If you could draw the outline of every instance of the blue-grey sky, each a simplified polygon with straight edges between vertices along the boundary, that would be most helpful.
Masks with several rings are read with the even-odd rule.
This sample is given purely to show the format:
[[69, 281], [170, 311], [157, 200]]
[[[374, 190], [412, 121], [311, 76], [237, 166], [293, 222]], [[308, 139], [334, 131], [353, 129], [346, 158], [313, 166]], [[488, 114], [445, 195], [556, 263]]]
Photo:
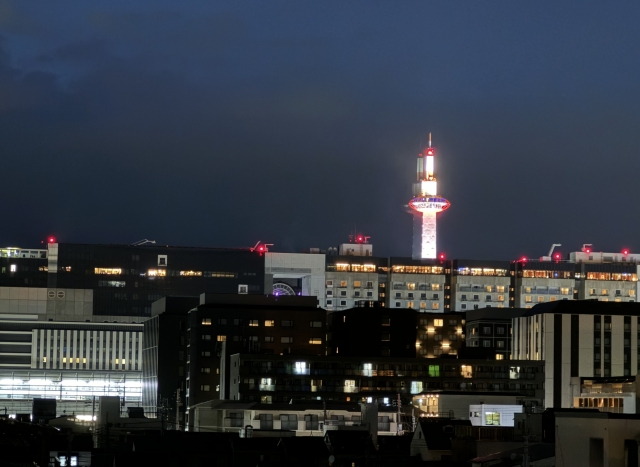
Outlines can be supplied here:
[[50, 233], [67, 242], [129, 243], [147, 237], [162, 244], [241, 247], [267, 240], [279, 252], [336, 246], [355, 228], [371, 237], [377, 255], [409, 256], [411, 251], [411, 217], [402, 208], [410, 198], [416, 157], [430, 130], [439, 151], [436, 166], [440, 191], [453, 205], [439, 217], [439, 249], [450, 257], [510, 259], [545, 254], [551, 243], [562, 243], [564, 253], [591, 242], [597, 251], [640, 250], [638, 207], [640, 130], [640, 2], [548, 1], [276, 1], [42, 1], [0, 0], [0, 145], [3, 203], [0, 245], [34, 246]]

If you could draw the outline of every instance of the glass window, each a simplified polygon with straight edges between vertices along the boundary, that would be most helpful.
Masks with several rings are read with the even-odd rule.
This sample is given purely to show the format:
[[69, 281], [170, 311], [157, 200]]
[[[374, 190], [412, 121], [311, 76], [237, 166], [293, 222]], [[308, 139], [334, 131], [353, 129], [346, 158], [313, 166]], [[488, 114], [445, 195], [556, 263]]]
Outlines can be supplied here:
[[434, 325], [435, 327], [439, 327], [443, 326], [444, 320], [442, 319], [434, 319]]
[[202, 325], [211, 325], [212, 323], [210, 318], [203, 318], [202, 321]]
[[259, 320], [255, 319], [257, 320], [249, 320], [249, 326], [252, 327], [258, 327], [259, 325]]
[[265, 320], [264, 324], [266, 328], [267, 327], [271, 327], [275, 326], [275, 321], [273, 320]]

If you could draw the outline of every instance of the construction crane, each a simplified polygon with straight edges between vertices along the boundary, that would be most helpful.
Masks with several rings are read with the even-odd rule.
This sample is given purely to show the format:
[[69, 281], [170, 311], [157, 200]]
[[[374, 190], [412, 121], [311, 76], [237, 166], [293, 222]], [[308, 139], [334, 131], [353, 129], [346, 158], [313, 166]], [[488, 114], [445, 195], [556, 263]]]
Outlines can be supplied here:
[[558, 247], [563, 246], [560, 244], [552, 244], [548, 254], [549, 255], [540, 257], [540, 261], [551, 261], [553, 260], [558, 261], [562, 259], [562, 256], [560, 252], [556, 252], [554, 253], [555, 248]]

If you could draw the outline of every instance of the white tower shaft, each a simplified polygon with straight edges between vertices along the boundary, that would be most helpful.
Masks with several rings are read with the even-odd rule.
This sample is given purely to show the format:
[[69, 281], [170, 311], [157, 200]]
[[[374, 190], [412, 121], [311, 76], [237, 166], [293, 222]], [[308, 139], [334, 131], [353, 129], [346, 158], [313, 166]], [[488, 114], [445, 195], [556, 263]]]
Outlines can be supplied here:
[[436, 258], [436, 212], [424, 212], [422, 215], [422, 245], [421, 258]]

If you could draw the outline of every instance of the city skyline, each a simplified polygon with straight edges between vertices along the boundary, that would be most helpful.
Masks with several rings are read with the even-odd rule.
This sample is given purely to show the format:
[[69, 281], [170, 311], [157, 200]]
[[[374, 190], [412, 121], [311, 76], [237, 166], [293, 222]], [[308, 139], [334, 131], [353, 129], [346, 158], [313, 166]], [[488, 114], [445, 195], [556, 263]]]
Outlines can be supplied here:
[[65, 242], [130, 244], [145, 237], [173, 245], [251, 247], [259, 240], [274, 244], [274, 251], [298, 251], [312, 247], [326, 248], [342, 243], [354, 228], [370, 236], [378, 256], [411, 256], [412, 220], [401, 207], [411, 198], [412, 160], [426, 144], [428, 131], [437, 135], [439, 188], [455, 206], [439, 219], [438, 244], [447, 257], [512, 259], [543, 256], [553, 242], [563, 244], [563, 252], [578, 251], [585, 242], [602, 251], [638, 250], [639, 221], [626, 201], [635, 197], [633, 178], [625, 175], [636, 170], [640, 139], [636, 133], [640, 97], [635, 84], [640, 71], [633, 48], [640, 38], [632, 19], [640, 12], [635, 4], [607, 10], [587, 1], [546, 6], [493, 3], [461, 6], [421, 2], [374, 6], [358, 2], [326, 8], [307, 1], [295, 6], [196, 2], [178, 8], [172, 3], [95, 2], [51, 11], [21, 2], [5, 1], [0, 16], [1, 148], [5, 165], [5, 221], [0, 243], [33, 248], [50, 234]]

